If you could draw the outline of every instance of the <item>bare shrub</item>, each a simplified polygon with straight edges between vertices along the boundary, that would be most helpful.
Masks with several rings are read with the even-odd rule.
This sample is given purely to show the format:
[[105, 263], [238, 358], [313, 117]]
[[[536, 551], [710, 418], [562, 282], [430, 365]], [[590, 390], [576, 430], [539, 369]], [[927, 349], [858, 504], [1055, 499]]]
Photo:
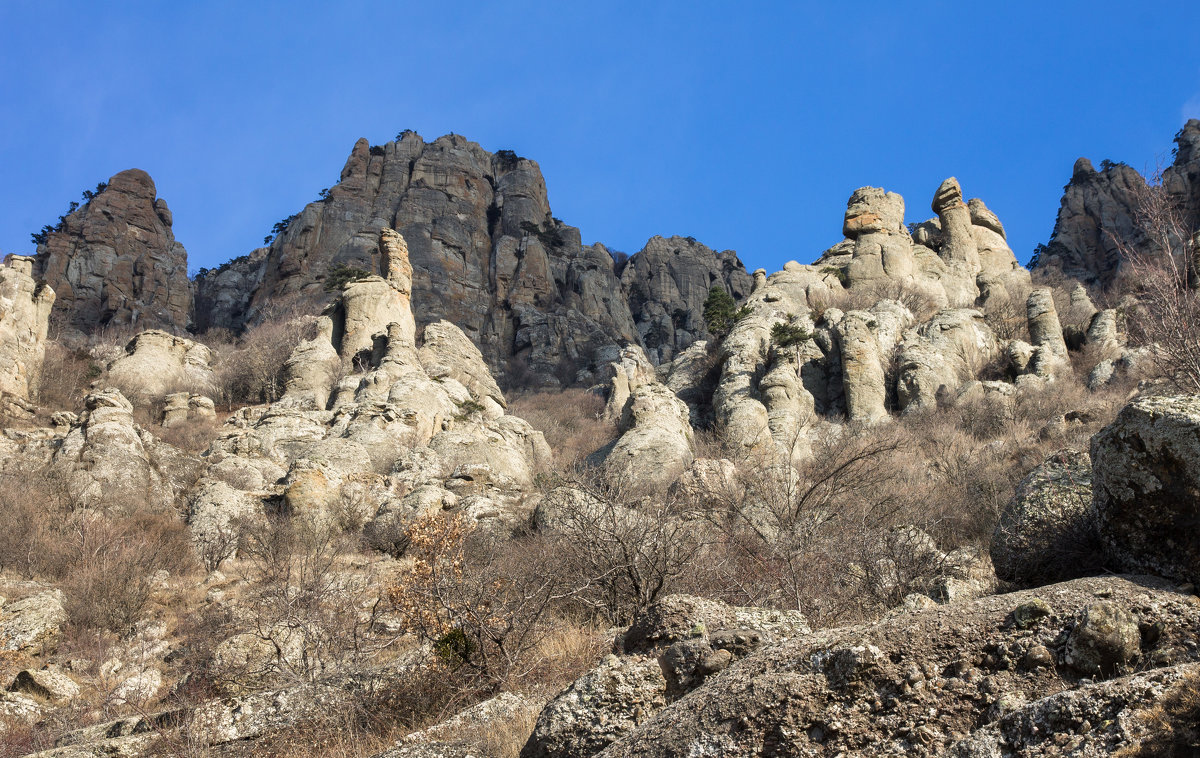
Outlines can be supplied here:
[[574, 469], [591, 454], [618, 436], [615, 424], [603, 418], [604, 399], [596, 393], [581, 388], [558, 391], [521, 393], [509, 399], [508, 413], [528, 421], [535, 429], [542, 431], [555, 457], [555, 468], [564, 472]]
[[305, 300], [283, 300], [273, 303], [258, 324], [249, 328], [234, 342], [212, 344], [216, 356], [215, 383], [219, 401], [231, 410], [235, 404], [273, 403], [282, 396], [284, 388], [283, 367], [297, 345], [315, 335], [315, 319], [310, 312], [311, 305]]
[[40, 405], [57, 410], [77, 410], [81, 408], [92, 381], [100, 377], [104, 370], [86, 352], [71, 349], [57, 341], [49, 341], [46, 346], [37, 399]]
[[[914, 315], [917, 323], [922, 323], [930, 319], [939, 309], [939, 303], [935, 294], [926, 287], [916, 282], [904, 280], [884, 280], [871, 283], [863, 287], [852, 288], [850, 292], [856, 297], [863, 297], [871, 302], [862, 307], [868, 308], [876, 302], [883, 300], [893, 300], [904, 306]], [[862, 295], [857, 294], [861, 291]]]
[[797, 468], [765, 461], [758, 467], [746, 467], [744, 493], [710, 515], [724, 530], [726, 544], [740, 560], [748, 602], [802, 610], [812, 619], [821, 624], [869, 615], [874, 609], [895, 604], [932, 570], [917, 551], [905, 552], [905, 541], [896, 536], [914, 528], [927, 532], [933, 527], [923, 508], [923, 486], [903, 464], [905, 441], [892, 432], [872, 430], [868, 433], [831, 432], [816, 441], [809, 462]]
[[1016, 340], [1029, 341], [1027, 302], [1030, 288], [1023, 287], [1008, 291], [1008, 297], [992, 297], [988, 299], [983, 308], [984, 319], [999, 341], [1006, 342]]
[[685, 502], [669, 494], [641, 492], [622, 477], [606, 477], [591, 469], [579, 469], [564, 480], [566, 485], [547, 494], [542, 508], [554, 515], [543, 525], [557, 561], [561, 579], [569, 589], [572, 604], [586, 610], [589, 616], [613, 624], [627, 624], [640, 611], [673, 588], [692, 567], [705, 543], [711, 541], [706, 522]]
[[552, 571], [546, 569], [552, 558], [540, 543], [529, 539], [518, 549], [502, 550], [495, 537], [476, 531], [462, 515], [437, 512], [416, 520], [408, 531], [410, 565], [387, 590], [407, 630], [430, 644], [440, 661], [454, 670], [466, 670], [490, 692], [525, 680], [537, 669], [531, 654], [549, 633], [549, 608], [562, 597]]
[[188, 570], [194, 565], [183, 524], [169, 515], [141, 513], [114, 521], [98, 514], [80, 513], [73, 516], [67, 549], [69, 564], [61, 583], [65, 596], [65, 607], [72, 624], [86, 628], [108, 630], [120, 635], [129, 634], [141, 619], [154, 589], [154, 575], [159, 571], [177, 572]]
[[10, 473], [0, 476], [0, 521], [4, 526], [0, 531], [0, 569], [15, 571], [30, 579], [40, 575], [61, 573], [66, 517], [70, 510], [64, 482], [46, 468], [30, 472]]
[[368, 634], [382, 610], [370, 570], [350, 571], [345, 564], [356, 544], [334, 524], [307, 518], [276, 515], [244, 529], [239, 552], [246, 557], [240, 569], [249, 591], [244, 599], [249, 611], [231, 631], [250, 633], [276, 653], [262, 670], [225, 672], [227, 677], [269, 677], [295, 681], [312, 681], [338, 667], [368, 660], [385, 642]]

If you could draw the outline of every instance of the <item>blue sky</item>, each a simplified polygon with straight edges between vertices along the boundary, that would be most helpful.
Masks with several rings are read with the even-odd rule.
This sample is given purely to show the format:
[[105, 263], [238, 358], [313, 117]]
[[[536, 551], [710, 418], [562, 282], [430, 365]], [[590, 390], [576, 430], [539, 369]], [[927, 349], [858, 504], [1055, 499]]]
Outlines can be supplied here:
[[981, 197], [1001, 217], [1020, 259], [1050, 235], [1061, 192], [1077, 156], [1123, 160], [1140, 169], [1166, 155], [1186, 116], [1200, 117], [1200, 2], [829, 3], [825, 2], [204, 2], [0, 2], [0, 252], [30, 252], [29, 233], [54, 220], [81, 191], [127, 167], [147, 169], [174, 212], [176, 237], [189, 249], [191, 267], [211, 266], [255, 248], [272, 226], [332, 185], [357, 137], [379, 145], [407, 127], [430, 139], [447, 132], [463, 134], [491, 151], [506, 148], [540, 161], [554, 214], [581, 229], [584, 239], [634, 253], [653, 234], [691, 235], [717, 249], [735, 248], [749, 268], [778, 269], [789, 258], [807, 262], [838, 240], [845, 201], [856, 186], [878, 185], [905, 195], [908, 221], [927, 219], [932, 193], [945, 176], [957, 175], [968, 195]]

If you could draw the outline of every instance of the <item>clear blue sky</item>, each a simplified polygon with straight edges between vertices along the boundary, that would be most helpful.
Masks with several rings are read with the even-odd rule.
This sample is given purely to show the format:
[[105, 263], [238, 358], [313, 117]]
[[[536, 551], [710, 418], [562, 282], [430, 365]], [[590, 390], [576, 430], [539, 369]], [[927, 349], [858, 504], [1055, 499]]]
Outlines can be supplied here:
[[0, 253], [30, 251], [29, 233], [53, 221], [82, 190], [127, 167], [147, 169], [174, 212], [176, 236], [189, 250], [193, 270], [251, 251], [274, 224], [332, 185], [357, 137], [379, 144], [408, 127], [428, 138], [455, 131], [494, 151], [504, 147], [540, 161], [555, 215], [580, 228], [584, 238], [634, 253], [652, 234], [692, 235], [714, 248], [736, 248], [749, 268], [777, 269], [789, 258], [807, 262], [838, 240], [846, 198], [858, 185], [880, 185], [905, 195], [909, 220], [927, 219], [932, 191], [950, 174], [999, 214], [1021, 259], [1048, 235], [1075, 157], [1123, 160], [1140, 169], [1165, 153], [1186, 115], [1200, 116], [1200, 2], [1122, 2], [661, 2], [64, 2], [0, 0]]

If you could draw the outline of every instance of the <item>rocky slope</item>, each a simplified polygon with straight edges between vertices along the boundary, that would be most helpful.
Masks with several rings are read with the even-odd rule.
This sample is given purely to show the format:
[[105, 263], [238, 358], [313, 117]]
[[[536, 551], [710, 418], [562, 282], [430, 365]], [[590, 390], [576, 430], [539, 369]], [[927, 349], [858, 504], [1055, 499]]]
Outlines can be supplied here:
[[[1146, 192], [1146, 179], [1128, 164], [1105, 161], [1098, 172], [1090, 160], [1081, 157], [1075, 164], [1070, 182], [1066, 185], [1051, 240], [1039, 253], [1037, 267], [1049, 270], [1057, 269], [1084, 282], [1108, 285], [1121, 269], [1122, 259], [1116, 240], [1121, 239], [1139, 250], [1149, 244], [1137, 218], [1139, 199]], [[1193, 225], [1200, 219], [1200, 120], [1191, 119], [1176, 136], [1173, 163], [1164, 169], [1161, 179], [1164, 188], [1178, 205], [1185, 219]]]
[[579, 231], [552, 216], [545, 184], [537, 163], [503, 150], [494, 154], [458, 135], [444, 136], [429, 143], [410, 131], [379, 147], [358, 140], [337, 182], [324, 197], [291, 218], [269, 246], [197, 277], [193, 312], [197, 328], [239, 328], [288, 298], [323, 299], [323, 282], [338, 266], [371, 272], [379, 264], [375, 243], [382, 228], [396, 229], [408, 241], [414, 273], [414, 292], [422, 306], [415, 315], [420, 326], [444, 319], [460, 327], [482, 352], [494, 372], [513, 372], [514, 361], [529, 370], [528, 377], [547, 384], [589, 379], [598, 355], [603, 364], [626, 342], [642, 343], [655, 360], [666, 360], [705, 333], [700, 309], [711, 285], [722, 285], [738, 298], [748, 294], [750, 279], [733, 252], [716, 253], [691, 239], [655, 237], [619, 272], [609, 251], [601, 245], [583, 246]]
[[191, 284], [188, 278], [186, 249], [175, 240], [172, 230], [173, 216], [164, 199], [158, 198], [155, 184], [146, 172], [132, 168], [110, 177], [106, 187], [81, 207], [65, 216], [58, 230], [49, 232], [37, 251], [37, 268], [40, 277], [50, 284], [59, 297], [54, 319], [67, 328], [87, 333], [107, 325], [135, 325], [146, 328], [159, 327], [177, 331], [188, 327], [191, 302]]

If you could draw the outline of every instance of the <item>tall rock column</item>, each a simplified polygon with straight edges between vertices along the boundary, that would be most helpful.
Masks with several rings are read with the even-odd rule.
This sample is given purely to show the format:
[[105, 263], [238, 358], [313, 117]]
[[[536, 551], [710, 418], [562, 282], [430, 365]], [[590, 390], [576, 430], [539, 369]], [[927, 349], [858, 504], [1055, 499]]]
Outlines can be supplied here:
[[[373, 351], [376, 337], [387, 334], [390, 342], [396, 340], [415, 348], [416, 326], [411, 306], [412, 270], [405, 241], [398, 232], [386, 228], [381, 231], [379, 242], [382, 270], [388, 277], [371, 276], [352, 282], [345, 286], [335, 317], [335, 346], [342, 358], [358, 356], [362, 351]], [[388, 330], [391, 324], [397, 324], [395, 330]]]
[[7, 265], [0, 265], [0, 397], [15, 399], [18, 403], [36, 399], [45, 351], [45, 344], [51, 310], [55, 300], [54, 290], [44, 283], [40, 284], [32, 277], [33, 258], [12, 255]]
[[885, 376], [878, 343], [873, 332], [875, 321], [871, 313], [860, 311], [850, 311], [838, 325], [837, 333], [841, 349], [842, 370], [847, 411], [851, 422], [874, 424], [887, 418]]
[[963, 198], [961, 187], [953, 176], [944, 181], [935, 194], [931, 206], [933, 211], [938, 215], [941, 227], [941, 244], [938, 253], [947, 266], [950, 274], [943, 283], [952, 307], [970, 307], [979, 294], [975, 279], [980, 269], [980, 259], [977, 239], [973, 227], [971, 210]]
[[904, 230], [904, 200], [899, 194], [874, 187], [864, 187], [856, 190], [849, 200], [844, 219], [843, 234], [854, 242], [853, 257], [847, 272], [849, 280], [855, 283], [881, 279], [905, 279], [912, 276], [914, 263], [911, 239]]
[[105, 188], [79, 209], [66, 216], [59, 229], [50, 233], [38, 249], [37, 264], [40, 275], [58, 294], [59, 307], [55, 312], [65, 325], [84, 332], [109, 324], [134, 324], [178, 330], [188, 327], [192, 288], [187, 275], [187, 252], [175, 239], [172, 230], [173, 216], [165, 201], [157, 197], [155, 183], [145, 171], [130, 168], [111, 177]]

